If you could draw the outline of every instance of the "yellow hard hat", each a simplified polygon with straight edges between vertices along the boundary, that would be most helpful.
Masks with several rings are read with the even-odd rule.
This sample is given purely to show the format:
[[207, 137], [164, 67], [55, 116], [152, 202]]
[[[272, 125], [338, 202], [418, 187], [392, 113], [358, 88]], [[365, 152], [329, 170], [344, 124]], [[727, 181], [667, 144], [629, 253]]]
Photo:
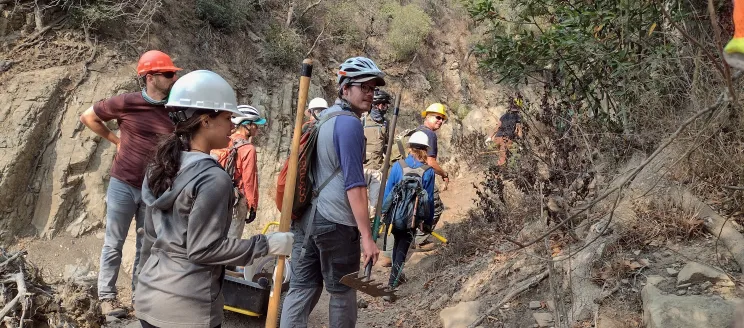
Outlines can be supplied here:
[[445, 120], [447, 119], [447, 115], [445, 109], [446, 109], [444, 105], [440, 103], [432, 103], [426, 110], [421, 113], [422, 117], [424, 118], [426, 117], [428, 113], [434, 113], [439, 114], [443, 116]]

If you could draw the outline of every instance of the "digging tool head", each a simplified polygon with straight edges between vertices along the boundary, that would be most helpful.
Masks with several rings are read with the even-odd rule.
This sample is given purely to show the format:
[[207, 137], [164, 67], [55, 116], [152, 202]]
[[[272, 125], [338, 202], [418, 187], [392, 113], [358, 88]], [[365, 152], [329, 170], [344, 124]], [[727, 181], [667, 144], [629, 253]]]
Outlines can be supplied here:
[[388, 296], [394, 301], [397, 297], [395, 294], [395, 290], [390, 290], [382, 286], [382, 283], [375, 283], [373, 279], [369, 278], [366, 276], [359, 276], [360, 271], [343, 276], [339, 281], [345, 285], [374, 297], [379, 297]]

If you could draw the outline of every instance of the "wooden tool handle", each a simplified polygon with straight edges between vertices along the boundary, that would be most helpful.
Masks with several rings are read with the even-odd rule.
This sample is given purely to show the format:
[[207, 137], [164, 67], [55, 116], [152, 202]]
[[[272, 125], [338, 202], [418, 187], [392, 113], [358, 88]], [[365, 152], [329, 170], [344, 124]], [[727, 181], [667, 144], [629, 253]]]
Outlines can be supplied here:
[[[281, 215], [279, 223], [279, 232], [288, 232], [290, 227], [295, 188], [298, 171], [299, 149], [301, 137], [301, 130], [304, 114], [304, 109], [306, 105], [312, 71], [312, 59], [305, 59], [302, 64], [297, 106], [294, 128], [290, 151], [290, 156], [288, 169], [284, 191]], [[266, 317], [265, 328], [276, 328], [278, 320], [278, 311], [280, 306], [281, 292], [285, 266], [285, 256], [279, 256], [275, 268], [273, 278], [274, 282], [269, 301]]]

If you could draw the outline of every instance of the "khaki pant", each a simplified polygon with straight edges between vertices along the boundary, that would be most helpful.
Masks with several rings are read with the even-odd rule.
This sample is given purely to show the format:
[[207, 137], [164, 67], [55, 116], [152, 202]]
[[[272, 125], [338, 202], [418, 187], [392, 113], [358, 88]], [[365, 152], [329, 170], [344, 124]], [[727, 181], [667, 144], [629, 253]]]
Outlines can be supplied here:
[[499, 155], [498, 166], [501, 166], [505, 164], [507, 160], [507, 156], [508, 152], [511, 147], [513, 142], [510, 138], [506, 137], [496, 137], [494, 141]]
[[235, 192], [240, 196], [236, 197], [236, 202], [233, 208], [232, 214], [232, 218], [229, 230], [227, 236], [228, 238], [237, 239], [242, 239], [242, 236], [245, 224], [245, 221], [248, 215], [248, 207], [244, 196], [240, 192]]
[[380, 188], [384, 188], [384, 186], [381, 186], [382, 172], [378, 170], [364, 168], [365, 180], [368, 188], [369, 214], [371, 218], [375, 216], [376, 212], [376, 208], [379, 196]]

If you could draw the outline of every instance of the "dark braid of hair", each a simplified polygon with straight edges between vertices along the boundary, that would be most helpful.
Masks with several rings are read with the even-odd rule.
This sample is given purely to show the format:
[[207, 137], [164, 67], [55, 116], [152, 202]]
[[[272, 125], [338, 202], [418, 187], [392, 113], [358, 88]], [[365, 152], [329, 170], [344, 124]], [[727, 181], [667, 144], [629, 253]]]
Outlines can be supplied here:
[[210, 111], [197, 111], [187, 120], [177, 123], [174, 132], [168, 135], [158, 144], [155, 155], [149, 166], [147, 173], [148, 182], [148, 186], [154, 195], [159, 196], [171, 187], [180, 168], [181, 162], [181, 151], [191, 151], [190, 144], [193, 136], [201, 126], [201, 116], [206, 113], [211, 117], [217, 116], [220, 112]]

